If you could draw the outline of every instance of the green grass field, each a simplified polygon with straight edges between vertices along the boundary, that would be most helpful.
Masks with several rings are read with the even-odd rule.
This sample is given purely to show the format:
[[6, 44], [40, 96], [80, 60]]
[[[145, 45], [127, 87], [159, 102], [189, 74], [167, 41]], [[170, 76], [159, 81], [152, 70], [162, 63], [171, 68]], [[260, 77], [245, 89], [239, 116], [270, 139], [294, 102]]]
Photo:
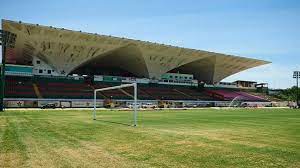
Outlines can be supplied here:
[[91, 111], [67, 110], [8, 111], [0, 114], [0, 167], [123, 167], [241, 167], [300, 167], [300, 110], [278, 109], [240, 109], [222, 110], [205, 109], [201, 110], [180, 110], [144, 111], [139, 113], [139, 126], [135, 128], [128, 125], [132, 112], [126, 111], [98, 111], [98, 121], [92, 121]]

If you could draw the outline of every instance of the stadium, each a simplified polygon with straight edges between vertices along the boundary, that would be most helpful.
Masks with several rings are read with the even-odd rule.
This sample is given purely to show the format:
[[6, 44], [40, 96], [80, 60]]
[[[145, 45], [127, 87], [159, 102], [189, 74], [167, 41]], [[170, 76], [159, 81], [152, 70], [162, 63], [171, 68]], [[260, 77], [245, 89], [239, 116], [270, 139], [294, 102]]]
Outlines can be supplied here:
[[[299, 167], [300, 163], [299, 110], [286, 107], [293, 101], [272, 96], [283, 90], [270, 90], [267, 83], [260, 83], [253, 81], [238, 80], [233, 82], [224, 82], [223, 79], [245, 70], [272, 63], [267, 61], [195, 49], [186, 48], [133, 39], [98, 34], [9, 20], [2, 20], [1, 40], [2, 44], [1, 98], [0, 121], [0, 167], [10, 168], [25, 167], [113, 167], [117, 168], [138, 167], [168, 167], [172, 168], [215, 167]], [[300, 79], [300, 71], [293, 75]]]
[[[266, 61], [205, 51], [166, 45], [149, 42], [69, 30], [62, 28], [49, 27], [36, 24], [31, 24], [6, 20], [2, 20], [2, 27], [4, 31], [10, 32], [16, 35], [13, 48], [7, 47], [6, 52], [6, 85], [5, 94], [7, 107], [40, 107], [47, 103], [55, 103], [57, 107], [88, 107], [92, 105], [93, 89], [119, 85], [126, 83], [138, 83], [138, 98], [141, 105], [151, 103], [155, 106], [181, 107], [188, 106], [228, 106], [232, 100], [236, 98], [240, 101], [251, 102], [256, 106], [262, 106], [269, 105], [270, 100], [261, 96], [268, 85], [250, 81], [238, 81], [231, 83], [220, 82], [223, 79], [234, 74], [251, 68], [270, 63]], [[102, 102], [109, 102], [110, 106], [128, 106], [132, 100], [133, 93], [132, 89], [126, 88], [99, 93], [98, 97]], [[103, 107], [107, 104], [101, 102]]]

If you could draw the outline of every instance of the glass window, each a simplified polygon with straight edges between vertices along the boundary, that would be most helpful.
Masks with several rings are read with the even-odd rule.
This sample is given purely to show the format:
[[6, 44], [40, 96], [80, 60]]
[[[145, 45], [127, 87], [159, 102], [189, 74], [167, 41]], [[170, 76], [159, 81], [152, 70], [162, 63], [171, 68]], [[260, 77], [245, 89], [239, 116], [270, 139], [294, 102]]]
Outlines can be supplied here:
[[51, 70], [46, 71], [49, 73], [47, 74], [51, 74]]
[[40, 64], [40, 61], [38, 60], [35, 62], [38, 64]]
[[42, 71], [40, 68], [39, 73], [43, 73], [43, 69]]

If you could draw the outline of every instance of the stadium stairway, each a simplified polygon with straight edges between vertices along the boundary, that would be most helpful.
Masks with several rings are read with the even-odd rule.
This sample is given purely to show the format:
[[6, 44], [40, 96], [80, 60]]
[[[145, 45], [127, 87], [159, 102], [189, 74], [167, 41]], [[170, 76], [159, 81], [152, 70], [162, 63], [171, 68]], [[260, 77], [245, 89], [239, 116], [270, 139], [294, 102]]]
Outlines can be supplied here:
[[215, 99], [210, 96], [205, 93], [207, 92], [199, 91], [200, 90], [189, 88], [180, 87], [176, 88], [176, 90], [181, 92], [187, 95], [193, 99], [191, 100], [218, 100], [220, 99], [216, 99], [215, 97]]
[[142, 99], [148, 100], [146, 99], [150, 100], [154, 100], [155, 98], [151, 95], [146, 92], [145, 92], [141, 89], [138, 88], [138, 96], [141, 100]]
[[154, 99], [161, 100], [191, 100], [191, 98], [189, 98], [182, 94], [173, 90], [174, 89], [170, 87], [160, 86], [149, 86], [147, 87], [140, 87], [140, 91], [141, 90], [145, 92], [149, 95], [151, 95]]
[[39, 78], [35, 79], [35, 82], [38, 87], [40, 92], [44, 99], [45, 98], [60, 98], [81, 99], [89, 99], [93, 98], [93, 92], [91, 88], [88, 84], [86, 84], [82, 81], [73, 80], [57, 79], [53, 79], [47, 78], [49, 79], [43, 78]]
[[[103, 99], [107, 99], [107, 97], [101, 92], [97, 92], [97, 94], [101, 95]], [[90, 86], [92, 90], [95, 90], [95, 87], [91, 85]]]
[[43, 98], [39, 90], [38, 86], [34, 83], [33, 84], [32, 83], [33, 87], [35, 93], [38, 99], [39, 98]]
[[[121, 91], [122, 90], [116, 89], [112, 90], [108, 90], [100, 92], [105, 96], [105, 97], [113, 99], [131, 99], [131, 96], [129, 96]], [[98, 82], [93, 85], [96, 88], [102, 88], [114, 86], [116, 85], [109, 83], [102, 83]]]
[[120, 91], [126, 95], [132, 98], [133, 98], [135, 97], [124, 90], [125, 89], [119, 88]]
[[[138, 86], [138, 91], [137, 89], [138, 95], [138, 99], [143, 100], [153, 100], [156, 98], [154, 98], [150, 95], [145, 92], [141, 89], [142, 87], [143, 86]], [[122, 90], [123, 90], [130, 95], [127, 95], [131, 98], [133, 98], [134, 93], [133, 92], [133, 88], [122, 88]]]
[[193, 99], [191, 100], [196, 99], [194, 97], [183, 92], [176, 89], [172, 89], [175, 91], [179, 93], [188, 98]]

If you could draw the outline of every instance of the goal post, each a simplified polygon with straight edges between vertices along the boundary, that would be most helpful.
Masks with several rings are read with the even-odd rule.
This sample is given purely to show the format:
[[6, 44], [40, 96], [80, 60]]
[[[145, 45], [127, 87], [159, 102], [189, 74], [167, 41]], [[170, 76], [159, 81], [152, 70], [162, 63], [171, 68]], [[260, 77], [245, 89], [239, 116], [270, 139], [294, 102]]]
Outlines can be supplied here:
[[133, 105], [134, 111], [134, 126], [137, 126], [137, 83], [134, 83], [130, 84], [125, 84], [117, 86], [103, 88], [97, 89], [94, 90], [94, 103], [93, 116], [93, 120], [96, 120], [96, 104], [97, 92], [99, 92], [109, 90], [118, 89], [128, 87], [133, 87], [134, 89], [134, 107]]

